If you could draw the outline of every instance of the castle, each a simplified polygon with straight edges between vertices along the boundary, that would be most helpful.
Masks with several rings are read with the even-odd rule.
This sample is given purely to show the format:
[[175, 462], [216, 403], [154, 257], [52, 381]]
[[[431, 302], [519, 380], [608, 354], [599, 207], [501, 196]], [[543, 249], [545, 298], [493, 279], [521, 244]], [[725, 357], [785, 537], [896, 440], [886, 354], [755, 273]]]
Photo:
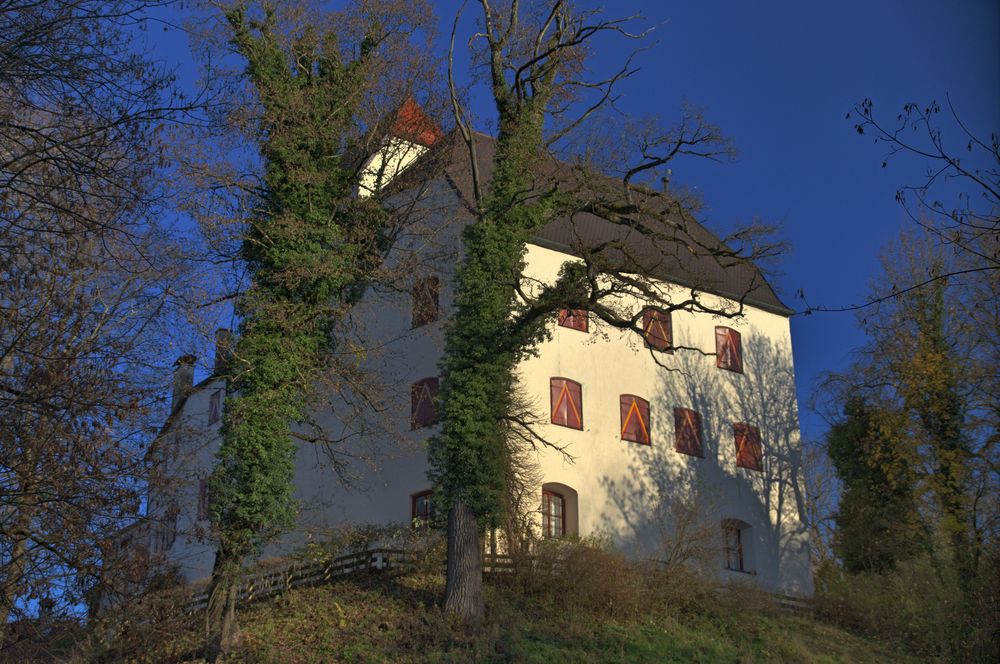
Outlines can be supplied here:
[[[583, 310], [564, 310], [550, 321], [551, 338], [517, 368], [518, 381], [539, 435], [553, 444], [528, 453], [537, 483], [526, 515], [539, 537], [602, 535], [633, 557], [661, 559], [668, 539], [696, 535], [711, 538], [708, 565], [729, 578], [752, 580], [769, 590], [806, 596], [812, 592], [800, 462], [800, 446], [788, 310], [754, 265], [722, 263], [692, 251], [679, 240], [676, 247], [649, 246], [646, 239], [590, 214], [548, 223], [526, 248], [526, 279], [553, 282], [564, 262], [578, 260], [580, 243], [593, 245], [611, 238], [643, 260], [662, 295], [679, 298], [697, 297], [715, 309], [741, 312], [732, 317], [680, 310], [668, 314], [630, 295], [615, 306], [635, 312], [643, 333], [613, 328]], [[392, 287], [371, 287], [350, 313], [372, 391], [330, 388], [330, 398], [316, 408], [317, 429], [302, 434], [319, 442], [299, 445], [294, 494], [300, 507], [297, 528], [267, 550], [279, 554], [345, 525], [368, 523], [408, 523], [433, 516], [434, 498], [427, 474], [425, 441], [435, 430], [434, 398], [455, 269], [461, 253], [460, 230], [472, 220], [469, 204], [472, 184], [463, 145], [452, 147], [418, 109], [404, 107], [405, 127], [365, 164], [358, 195], [370, 193], [401, 172], [420, 183], [422, 201], [428, 201], [422, 221], [400, 231], [390, 259], [399, 269]], [[214, 557], [207, 518], [207, 485], [218, 443], [226, 383], [215, 371], [195, 385], [195, 357], [182, 356], [175, 367], [173, 412], [157, 439], [156, 452], [171, 481], [149, 494], [148, 528], [132, 536], [148, 539], [150, 550], [176, 564], [186, 581], [209, 577]], [[423, 154], [446, 151], [445, 168], [424, 178], [418, 172]], [[493, 140], [481, 135], [475, 138], [483, 163], [490, 161]], [[693, 220], [686, 227], [704, 245], [715, 237]], [[222, 331], [217, 344], [224, 350], [229, 338]]]

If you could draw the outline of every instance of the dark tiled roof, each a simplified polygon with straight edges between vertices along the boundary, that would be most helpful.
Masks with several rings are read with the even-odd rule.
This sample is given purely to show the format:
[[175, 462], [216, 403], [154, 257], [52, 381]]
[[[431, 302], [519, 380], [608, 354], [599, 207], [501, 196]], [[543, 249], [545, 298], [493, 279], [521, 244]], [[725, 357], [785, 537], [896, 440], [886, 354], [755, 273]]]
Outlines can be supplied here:
[[[782, 303], [759, 269], [749, 261], [733, 258], [714, 234], [678, 206], [667, 213], [643, 219], [641, 223], [626, 224], [613, 222], [589, 212], [582, 212], [551, 221], [536, 233], [535, 244], [576, 255], [602, 248], [601, 258], [617, 269], [643, 273], [666, 281], [731, 298], [782, 315], [789, 315], [793, 312]], [[582, 172], [568, 164], [552, 160], [546, 170], [547, 187], [555, 186], [600, 200], [604, 194], [621, 197], [621, 181], [588, 175], [581, 179]], [[438, 144], [436, 150], [448, 151], [445, 173], [461, 197], [471, 209], [473, 185], [467, 147], [454, 132]], [[481, 182], [488, 186], [496, 144], [492, 137], [476, 133], [475, 137]], [[635, 195], [662, 207], [662, 197], [643, 196], [642, 190], [636, 188]]]

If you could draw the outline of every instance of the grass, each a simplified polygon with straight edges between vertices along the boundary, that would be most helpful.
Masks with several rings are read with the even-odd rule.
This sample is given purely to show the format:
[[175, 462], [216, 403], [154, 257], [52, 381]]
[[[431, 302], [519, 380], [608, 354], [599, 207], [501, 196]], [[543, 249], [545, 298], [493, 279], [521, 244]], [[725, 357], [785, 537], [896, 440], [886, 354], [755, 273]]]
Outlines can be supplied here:
[[[474, 634], [452, 624], [438, 607], [443, 590], [442, 574], [402, 574], [371, 574], [321, 587], [294, 590], [274, 599], [249, 605], [241, 613], [242, 645], [231, 661], [291, 664], [339, 662], [352, 663], [462, 662], [546, 664], [560, 663], [779, 662], [812, 663], [917, 661], [892, 644], [872, 642], [809, 618], [776, 613], [761, 597], [743, 588], [724, 594], [709, 604], [658, 598], [654, 605], [624, 614], [613, 608], [581, 604], [530, 583], [489, 583], [487, 589], [489, 613], [483, 627]], [[158, 633], [139, 644], [134, 637], [144, 630], [136, 628], [103, 654], [105, 661], [152, 662], [197, 661], [198, 626], [196, 617], [158, 623]]]

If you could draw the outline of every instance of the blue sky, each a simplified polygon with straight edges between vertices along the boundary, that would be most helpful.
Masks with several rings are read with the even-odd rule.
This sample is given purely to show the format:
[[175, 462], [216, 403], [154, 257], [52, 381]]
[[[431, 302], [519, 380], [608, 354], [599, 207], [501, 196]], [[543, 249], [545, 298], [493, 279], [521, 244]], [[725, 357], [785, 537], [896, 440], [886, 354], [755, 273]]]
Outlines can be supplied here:
[[[994, 0], [747, 1], [700, 0], [693, 2], [621, 1], [606, 5], [608, 17], [644, 14], [646, 25], [656, 25], [653, 45], [636, 60], [642, 70], [623, 86], [620, 107], [631, 114], [659, 116], [668, 124], [685, 101], [695, 104], [735, 142], [738, 154], [733, 163], [679, 162], [673, 169], [675, 181], [698, 190], [705, 205], [704, 220], [719, 233], [755, 218], [781, 225], [780, 235], [792, 248], [778, 263], [775, 284], [787, 305], [798, 310], [805, 305], [793, 295], [802, 288], [812, 305], [835, 307], [861, 302], [877, 273], [879, 251], [910, 224], [894, 198], [897, 186], [918, 181], [924, 165], [913, 159], [895, 160], [882, 169], [885, 148], [857, 135], [845, 114], [860, 100], [870, 97], [883, 118], [893, 118], [906, 102], [952, 101], [964, 121], [981, 137], [1000, 130], [1000, 4]], [[821, 373], [845, 368], [852, 351], [865, 342], [852, 313], [820, 313], [791, 319], [803, 435], [817, 439], [825, 430], [826, 424], [807, 407]], [[182, 32], [153, 30], [149, 31], [159, 55], [188, 79], [191, 69]], [[611, 68], [622, 61], [634, 44], [609, 39], [595, 54], [595, 68]], [[443, 37], [448, 34], [458, 1], [436, 2]], [[470, 5], [458, 41], [463, 44], [473, 32], [478, 7]], [[475, 113], [484, 119], [491, 114], [486, 94], [475, 98]]]

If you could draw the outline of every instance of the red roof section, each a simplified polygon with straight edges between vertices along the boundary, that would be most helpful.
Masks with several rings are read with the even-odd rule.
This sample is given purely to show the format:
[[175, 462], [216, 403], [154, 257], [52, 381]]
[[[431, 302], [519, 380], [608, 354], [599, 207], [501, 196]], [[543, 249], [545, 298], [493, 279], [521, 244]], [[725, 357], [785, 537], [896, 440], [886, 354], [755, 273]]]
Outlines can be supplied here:
[[411, 97], [406, 100], [397, 112], [396, 119], [390, 132], [396, 136], [427, 147], [431, 146], [443, 137], [443, 133], [440, 128], [422, 109]]

